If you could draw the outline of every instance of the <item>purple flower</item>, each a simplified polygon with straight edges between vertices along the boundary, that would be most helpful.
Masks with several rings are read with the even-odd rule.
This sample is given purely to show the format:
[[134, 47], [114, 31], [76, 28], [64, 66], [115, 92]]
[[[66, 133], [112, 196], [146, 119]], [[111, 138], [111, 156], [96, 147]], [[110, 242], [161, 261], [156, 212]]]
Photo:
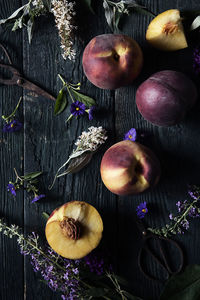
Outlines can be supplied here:
[[17, 120], [12, 120], [12, 121], [4, 125], [3, 130], [3, 132], [15, 132], [21, 130], [22, 127], [22, 123]]
[[182, 221], [181, 224], [184, 229], [188, 230], [189, 228], [189, 221], [185, 219], [185, 220]]
[[193, 68], [196, 74], [199, 74], [200, 72], [200, 47], [198, 47], [194, 50], [193, 55]]
[[15, 187], [12, 183], [9, 183], [7, 187], [8, 191], [11, 192], [12, 195], [15, 196], [16, 196], [16, 192]]
[[138, 205], [136, 209], [137, 215], [140, 219], [144, 218], [145, 215], [148, 211], [146, 204], [146, 202], [142, 202], [144, 203], [140, 203], [139, 206]]
[[32, 201], [30, 202], [33, 203], [41, 199], [42, 198], [47, 197], [43, 194], [39, 195], [36, 195]]
[[188, 191], [188, 193], [192, 199], [197, 200], [199, 195], [195, 195], [195, 191]]
[[93, 107], [90, 107], [88, 114], [89, 114], [89, 120], [93, 120], [93, 115], [95, 108], [95, 106], [91, 106]]
[[134, 128], [132, 128], [125, 134], [124, 139], [125, 140], [137, 141], [136, 140], [137, 136], [136, 129]]
[[173, 216], [172, 213], [170, 213], [169, 218], [171, 220], [173, 220]]
[[72, 115], [74, 116], [78, 116], [76, 117], [83, 115], [85, 112], [86, 107], [85, 104], [84, 104], [81, 102], [77, 101], [73, 103], [72, 102], [70, 110]]

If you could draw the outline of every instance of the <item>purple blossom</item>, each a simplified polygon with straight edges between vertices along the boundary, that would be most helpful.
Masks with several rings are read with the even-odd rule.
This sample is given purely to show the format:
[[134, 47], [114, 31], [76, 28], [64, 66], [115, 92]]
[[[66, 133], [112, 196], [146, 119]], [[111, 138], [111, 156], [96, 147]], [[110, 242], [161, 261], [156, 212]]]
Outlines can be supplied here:
[[33, 203], [41, 199], [42, 198], [47, 197], [43, 194], [39, 194], [41, 195], [36, 195], [32, 201], [30, 202]]
[[3, 132], [15, 132], [21, 130], [22, 127], [22, 123], [17, 120], [12, 120], [12, 121], [4, 125], [3, 130]]
[[184, 229], [188, 230], [189, 228], [189, 221], [185, 219], [185, 220], [182, 221], [181, 224]]
[[142, 202], [144, 203], [141, 203], [137, 206], [136, 211], [137, 215], [140, 219], [144, 218], [145, 215], [148, 211], [147, 207], [146, 202]]
[[200, 72], [200, 47], [199, 47], [195, 48], [195, 49], [193, 53], [193, 68], [196, 74], [199, 74]]
[[172, 220], [173, 220], [173, 216], [171, 212], [169, 215], [169, 219]]
[[125, 140], [137, 141], [136, 140], [137, 136], [136, 129], [134, 128], [132, 128], [125, 134], [124, 139]]
[[72, 102], [70, 110], [72, 115], [74, 116], [78, 116], [76, 117], [83, 115], [85, 112], [86, 107], [84, 103], [77, 101], [73, 103]]
[[89, 114], [89, 120], [93, 120], [93, 116], [95, 108], [95, 106], [91, 106], [93, 107], [90, 107], [88, 114]]
[[7, 189], [10, 193], [11, 192], [12, 195], [15, 196], [16, 196], [16, 191], [15, 186], [11, 183], [9, 183], [7, 187]]
[[89, 268], [90, 272], [95, 273], [98, 275], [102, 275], [104, 272], [105, 263], [103, 258], [102, 257], [97, 255], [92, 252], [93, 253], [91, 253], [84, 258], [85, 263]]
[[199, 196], [197, 193], [195, 195], [195, 191], [188, 191], [188, 193], [192, 199], [197, 200]]

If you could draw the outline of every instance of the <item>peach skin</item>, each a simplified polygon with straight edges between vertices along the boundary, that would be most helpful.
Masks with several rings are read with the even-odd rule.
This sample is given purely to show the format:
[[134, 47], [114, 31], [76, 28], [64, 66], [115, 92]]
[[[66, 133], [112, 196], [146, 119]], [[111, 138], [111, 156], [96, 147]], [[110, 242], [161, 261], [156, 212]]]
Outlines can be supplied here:
[[156, 185], [160, 177], [161, 170], [159, 161], [154, 154], [150, 149], [138, 143], [127, 140], [115, 144], [106, 151], [102, 159], [100, 168], [101, 176], [103, 182], [108, 189], [115, 194], [120, 195], [138, 194], [142, 192], [151, 186]]
[[98, 87], [104, 89], [114, 89], [131, 84], [133, 81], [139, 74], [142, 68], [143, 62], [143, 55], [140, 47], [135, 40], [125, 35], [111, 34], [104, 34], [95, 37], [91, 40], [84, 50], [82, 62], [83, 64], [83, 69], [88, 80]]

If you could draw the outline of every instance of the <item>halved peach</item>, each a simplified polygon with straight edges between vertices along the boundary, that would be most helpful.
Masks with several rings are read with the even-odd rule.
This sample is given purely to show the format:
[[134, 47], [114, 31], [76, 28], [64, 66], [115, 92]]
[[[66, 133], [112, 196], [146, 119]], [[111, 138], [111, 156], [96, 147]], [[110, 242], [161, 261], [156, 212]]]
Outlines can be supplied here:
[[165, 11], [154, 18], [149, 25], [146, 34], [146, 40], [154, 47], [164, 51], [173, 51], [181, 49], [188, 47], [182, 23], [182, 19], [180, 15], [180, 11], [176, 9], [172, 9]]
[[80, 259], [88, 254], [97, 247], [102, 237], [103, 227], [103, 223], [100, 215], [96, 209], [91, 205], [85, 202], [81, 201], [72, 201], [67, 203], [53, 211], [48, 220], [46, 226], [45, 232], [47, 240], [51, 248], [57, 253], [62, 256], [66, 258], [73, 259]]

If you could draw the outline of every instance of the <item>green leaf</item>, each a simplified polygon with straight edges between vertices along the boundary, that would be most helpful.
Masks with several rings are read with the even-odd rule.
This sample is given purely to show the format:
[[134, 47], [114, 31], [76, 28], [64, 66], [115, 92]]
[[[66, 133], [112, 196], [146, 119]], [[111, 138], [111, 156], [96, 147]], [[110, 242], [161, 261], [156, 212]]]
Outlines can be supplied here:
[[104, 0], [103, 3], [103, 5], [105, 13], [105, 17], [108, 24], [112, 31], [113, 31], [115, 26], [114, 25], [115, 16], [115, 12], [114, 8], [110, 7], [107, 2], [108, 1]]
[[200, 25], [200, 16], [197, 16], [194, 20], [191, 25], [190, 30], [194, 30], [198, 28]]
[[96, 105], [96, 103], [94, 99], [90, 97], [77, 92], [77, 91], [71, 88], [72, 89], [70, 89], [73, 94], [75, 99], [80, 102], [84, 103], [87, 107], [90, 107]]
[[200, 298], [200, 266], [198, 265], [190, 265], [186, 267], [185, 271], [177, 275], [172, 276], [167, 282], [161, 295], [161, 296], [160, 300], [175, 300], [179, 299], [184, 300], [199, 300]]
[[41, 175], [43, 173], [40, 171], [38, 172], [34, 172], [27, 174], [23, 176], [21, 176], [23, 179], [28, 180], [33, 179]]
[[91, 152], [86, 152], [81, 155], [75, 158], [72, 158], [70, 162], [69, 163], [67, 170], [66, 171], [65, 170], [66, 174], [79, 172], [79, 171], [87, 165], [90, 161], [93, 155], [93, 153]]
[[0, 25], [5, 23], [10, 20], [15, 18], [21, 10], [22, 10], [28, 5], [26, 4], [16, 10], [13, 14], [6, 19], [4, 19], [0, 20]]
[[49, 213], [48, 215], [45, 211], [44, 213], [43, 211], [42, 216], [46, 222], [49, 218]]
[[58, 94], [55, 105], [54, 109], [54, 113], [55, 115], [59, 115], [66, 107], [67, 103], [67, 99], [66, 94], [63, 89], [61, 89]]
[[92, 0], [82, 0], [85, 6], [85, 8], [86, 6], [88, 10], [94, 14], [94, 11], [92, 5]]
[[34, 23], [34, 17], [33, 17], [29, 19], [27, 23], [27, 28], [28, 38], [29, 44], [31, 44], [32, 36], [33, 38]]

